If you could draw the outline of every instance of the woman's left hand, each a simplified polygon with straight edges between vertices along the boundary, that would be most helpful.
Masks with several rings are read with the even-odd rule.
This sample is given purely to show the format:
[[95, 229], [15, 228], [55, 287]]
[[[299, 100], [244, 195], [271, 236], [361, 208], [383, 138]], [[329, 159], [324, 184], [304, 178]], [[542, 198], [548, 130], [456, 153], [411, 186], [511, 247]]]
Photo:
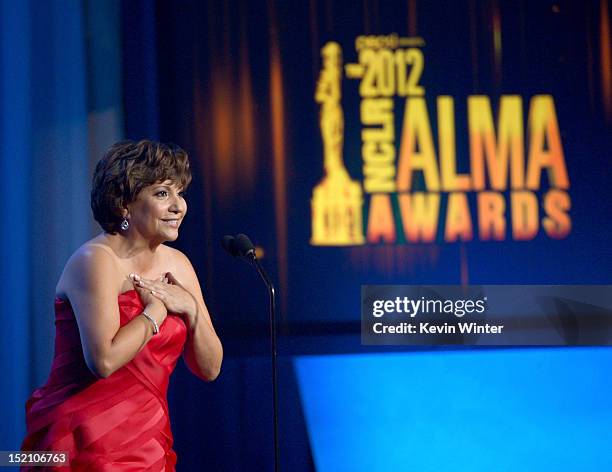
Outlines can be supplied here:
[[188, 316], [189, 322], [197, 316], [197, 303], [195, 299], [172, 274], [168, 272], [159, 279], [154, 280], [141, 278], [138, 274], [132, 274], [132, 279], [136, 285], [145, 289], [151, 291], [152, 295], [160, 299], [166, 307], [169, 313]]

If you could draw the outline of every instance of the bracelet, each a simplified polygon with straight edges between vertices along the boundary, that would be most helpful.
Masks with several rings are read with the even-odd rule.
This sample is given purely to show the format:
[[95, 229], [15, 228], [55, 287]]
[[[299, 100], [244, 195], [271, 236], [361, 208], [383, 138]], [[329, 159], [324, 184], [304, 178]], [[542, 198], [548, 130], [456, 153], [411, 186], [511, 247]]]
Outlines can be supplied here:
[[155, 335], [159, 333], [159, 327], [157, 323], [151, 316], [147, 314], [145, 310], [143, 310], [142, 313], [153, 325], [153, 335]]

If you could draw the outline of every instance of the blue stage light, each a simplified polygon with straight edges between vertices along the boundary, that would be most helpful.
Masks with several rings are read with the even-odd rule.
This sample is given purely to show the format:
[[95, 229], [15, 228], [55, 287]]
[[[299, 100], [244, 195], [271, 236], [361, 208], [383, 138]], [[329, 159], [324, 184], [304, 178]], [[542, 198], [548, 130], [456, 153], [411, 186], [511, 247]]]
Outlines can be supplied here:
[[612, 361], [612, 350], [605, 348], [443, 351], [388, 354], [317, 356], [297, 357], [295, 364], [315, 465], [318, 472], [428, 471], [591, 471], [612, 470], [612, 377], [608, 371]]

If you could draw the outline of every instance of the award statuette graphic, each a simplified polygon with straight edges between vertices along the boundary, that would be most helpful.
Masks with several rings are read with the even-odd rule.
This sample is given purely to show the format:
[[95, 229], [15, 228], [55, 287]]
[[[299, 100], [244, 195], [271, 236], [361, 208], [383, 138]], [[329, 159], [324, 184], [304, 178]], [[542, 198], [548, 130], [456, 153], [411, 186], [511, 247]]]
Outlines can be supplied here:
[[311, 244], [319, 246], [338, 246], [361, 245], [365, 243], [362, 222], [362, 212], [363, 198], [361, 185], [351, 179], [343, 163], [344, 117], [341, 102], [342, 60], [342, 49], [337, 42], [328, 42], [321, 50], [323, 64], [317, 84], [315, 96], [316, 102], [321, 104], [320, 113], [320, 126], [323, 145], [325, 176], [315, 187], [311, 201], [312, 215], [312, 233]]

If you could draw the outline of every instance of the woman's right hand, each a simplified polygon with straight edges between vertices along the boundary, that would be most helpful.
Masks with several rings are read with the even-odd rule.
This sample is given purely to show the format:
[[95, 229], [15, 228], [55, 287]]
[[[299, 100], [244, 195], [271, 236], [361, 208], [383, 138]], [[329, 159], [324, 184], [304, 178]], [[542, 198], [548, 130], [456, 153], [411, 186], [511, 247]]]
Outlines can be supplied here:
[[[152, 317], [157, 323], [160, 328], [167, 315], [167, 310], [163, 302], [152, 294], [150, 290], [144, 288], [135, 283], [134, 283], [134, 287], [138, 294], [143, 304], [148, 315]], [[136, 282], [138, 279], [138, 275], [134, 274], [129, 274], [132, 282]]]

